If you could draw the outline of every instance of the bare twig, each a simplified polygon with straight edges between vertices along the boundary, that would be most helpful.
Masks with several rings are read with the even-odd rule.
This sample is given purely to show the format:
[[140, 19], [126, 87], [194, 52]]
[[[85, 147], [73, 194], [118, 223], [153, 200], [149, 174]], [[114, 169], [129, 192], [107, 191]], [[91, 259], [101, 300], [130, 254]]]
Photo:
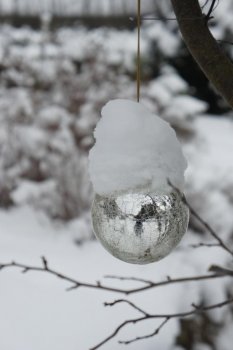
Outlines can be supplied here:
[[211, 267], [210, 265], [209, 271], [214, 272], [220, 275], [224, 275], [227, 276], [225, 275], [233, 276], [233, 270], [227, 269], [224, 267], [223, 267], [216, 265], [212, 265]]
[[196, 244], [192, 244], [189, 246], [193, 248], [206, 247], [221, 247], [219, 243], [205, 243], [201, 242]]
[[217, 40], [218, 43], [222, 44], [233, 45], [233, 42], [225, 40]]
[[209, 224], [203, 219], [199, 216], [199, 215], [191, 206], [185, 199], [185, 201], [187, 205], [189, 208], [191, 214], [200, 222], [215, 239], [221, 247], [233, 257], [233, 252], [219, 236]]
[[43, 256], [41, 257], [44, 269], [44, 270], [48, 270], [48, 264], [47, 259]]
[[209, 1], [210, 0], [206, 0], [205, 2], [201, 7], [202, 10], [205, 8]]
[[148, 315], [149, 317], [149, 313], [148, 313], [142, 309], [137, 306], [133, 303], [128, 300], [124, 299], [118, 299], [113, 302], [109, 303], [105, 302], [104, 305], [105, 306], [113, 306], [120, 303], [126, 303], [136, 310], [143, 314], [143, 315], [147, 317]]
[[[148, 20], [152, 20], [157, 21], [155, 20], [162, 21], [177, 21], [177, 18], [160, 17], [154, 17], [154, 16], [152, 17], [142, 16], [142, 21]], [[192, 21], [197, 19], [201, 19], [204, 17], [202, 16], [200, 17], [183, 17], [182, 20], [185, 21]], [[137, 20], [133, 17], [130, 17], [131, 22], [132, 21], [133, 21]]]
[[213, 12], [216, 7], [215, 7], [217, 0], [212, 0], [212, 2], [206, 15], [205, 14], [205, 18], [206, 22], [207, 22], [214, 18], [212, 15]]
[[115, 279], [123, 281], [132, 281], [139, 282], [150, 285], [150, 286], [154, 285], [154, 281], [153, 283], [151, 280], [141, 279], [143, 278], [131, 277], [119, 276], [111, 275], [107, 275], [105, 276], [104, 277], [104, 278], [109, 279]]
[[14, 267], [21, 268], [23, 273], [26, 273], [30, 271], [43, 272], [45, 272], [55, 276], [58, 278], [63, 280], [72, 284], [72, 286], [66, 290], [70, 290], [75, 289], [79, 287], [84, 287], [88, 288], [97, 289], [114, 292], [124, 293], [127, 294], [124, 290], [101, 285], [101, 284], [97, 282], [96, 284], [90, 283], [81, 282], [64, 274], [52, 269], [48, 266], [48, 261], [44, 258], [46, 257], [42, 257], [42, 266], [35, 266], [18, 263], [14, 261], [10, 262], [11, 263], [0, 264], [0, 270], [2, 270], [8, 268], [12, 268]]
[[170, 319], [178, 319], [190, 316], [208, 311], [218, 308], [220, 308], [233, 303], [233, 298], [230, 298], [221, 302], [202, 307], [192, 304], [192, 309], [185, 312], [174, 313], [168, 314], [149, 314], [145, 311], [139, 308], [133, 303], [123, 299], [114, 301], [114, 302], [109, 304], [109, 306], [113, 306], [119, 303], [126, 302], [130, 305], [135, 309], [139, 309], [141, 312], [145, 313], [145, 316], [137, 318], [127, 320], [122, 323], [116, 328], [114, 332], [98, 344], [89, 350], [95, 350], [99, 348], [115, 337], [119, 333], [121, 329], [130, 324], [135, 324], [146, 320], [153, 319], [163, 319], [163, 321], [157, 329], [152, 333], [147, 336], [138, 337], [134, 339], [127, 341], [120, 341], [120, 343], [129, 344], [132, 342], [150, 337], [157, 334], [165, 325]]
[[119, 341], [120, 344], [124, 344], [127, 345], [137, 341], [146, 339], [156, 336], [159, 332], [165, 325], [170, 319], [169, 317], [162, 321], [162, 323], [151, 333], [143, 336], [137, 337], [136, 338], [126, 341]]
[[179, 278], [168, 278], [163, 281], [155, 282], [132, 277], [108, 276], [108, 278], [112, 278], [120, 280], [132, 280], [147, 284], [145, 286], [128, 289], [119, 288], [115, 288], [101, 284], [101, 282], [91, 283], [82, 282], [66, 275], [55, 270], [49, 267], [47, 259], [42, 257], [43, 266], [35, 266], [18, 263], [14, 261], [10, 262], [11, 263], [0, 264], [0, 270], [11, 268], [21, 268], [23, 273], [26, 273], [31, 271], [48, 273], [54, 276], [67, 282], [71, 283], [71, 286], [67, 288], [67, 292], [81, 287], [86, 288], [95, 289], [112, 292], [128, 295], [146, 291], [150, 289], [172, 284], [193, 282], [197, 282], [203, 280], [210, 280], [225, 277], [230, 277], [227, 272], [224, 276], [223, 272], [221, 275], [217, 273], [201, 275], [192, 276]]
[[[126, 294], [132, 294], [143, 291], [158, 287], [161, 287], [167, 285], [182, 283], [198, 281], [212, 279], [219, 278], [220, 276], [219, 274], [211, 274], [213, 275], [207, 274], [209, 275], [204, 275], [176, 278], [175, 279], [168, 277], [166, 280], [158, 282], [149, 281], [145, 280], [145, 282], [146, 286], [133, 289], [129, 290]], [[137, 281], [137, 278], [130, 277], [114, 276], [110, 276], [107, 278], [111, 278], [126, 281]], [[140, 282], [143, 282], [143, 280], [139, 279]], [[220, 275], [223, 277], [224, 277], [224, 275]], [[229, 276], [228, 273], [227, 276]]]
[[183, 201], [187, 206], [189, 208], [190, 212], [206, 229], [217, 241], [219, 245], [220, 246], [233, 257], [233, 252], [219, 236], [209, 224], [202, 218], [200, 216], [193, 208], [188, 202], [184, 196], [177, 187], [173, 185], [169, 179], [167, 181], [169, 185], [174, 190], [180, 195]]
[[135, 324], [142, 321], [146, 320], [149, 318], [146, 316], [142, 316], [144, 317], [128, 320], [124, 321], [121, 325], [119, 325], [116, 329], [111, 335], [106, 338], [101, 342], [95, 346], [89, 349], [90, 350], [95, 350], [99, 348], [103, 345], [105, 344], [116, 336], [122, 328], [129, 324]]

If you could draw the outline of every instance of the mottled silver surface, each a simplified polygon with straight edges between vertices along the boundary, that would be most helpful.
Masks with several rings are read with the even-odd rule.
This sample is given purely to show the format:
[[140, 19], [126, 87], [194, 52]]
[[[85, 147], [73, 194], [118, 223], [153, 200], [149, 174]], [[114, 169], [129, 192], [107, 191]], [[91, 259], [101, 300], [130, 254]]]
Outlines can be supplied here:
[[92, 219], [94, 232], [105, 248], [115, 257], [126, 262], [138, 264], [144, 264], [160, 260], [171, 252], [171, 251], [180, 241], [187, 229], [189, 217], [189, 210], [178, 193], [172, 193], [168, 195], [158, 195], [152, 194], [148, 195], [139, 193], [132, 193], [123, 195], [105, 197], [97, 195], [95, 196], [92, 208]]

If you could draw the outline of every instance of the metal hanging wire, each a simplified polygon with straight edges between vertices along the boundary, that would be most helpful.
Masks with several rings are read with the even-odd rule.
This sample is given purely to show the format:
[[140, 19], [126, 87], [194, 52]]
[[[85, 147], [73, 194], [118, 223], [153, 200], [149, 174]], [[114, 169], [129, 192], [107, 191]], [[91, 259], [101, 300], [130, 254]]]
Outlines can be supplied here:
[[137, 0], [137, 65], [136, 63], [137, 69], [136, 67], [137, 72], [136, 76], [137, 88], [137, 102], [141, 101], [140, 100], [140, 94], [141, 76], [141, 54], [140, 50], [141, 50], [140, 46], [141, 22], [141, 0]]

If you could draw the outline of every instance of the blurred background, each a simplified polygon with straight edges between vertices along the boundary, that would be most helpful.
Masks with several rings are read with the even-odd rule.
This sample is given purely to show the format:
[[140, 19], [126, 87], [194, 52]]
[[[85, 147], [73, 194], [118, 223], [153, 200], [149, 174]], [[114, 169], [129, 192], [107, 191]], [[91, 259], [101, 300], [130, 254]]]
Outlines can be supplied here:
[[[219, 247], [191, 247], [200, 242], [213, 242], [199, 223], [191, 217], [188, 233], [174, 253], [161, 262], [147, 266], [127, 265], [108, 255], [93, 237], [90, 215], [93, 193], [88, 174], [88, 151], [94, 145], [93, 130], [100, 117], [100, 110], [107, 101], [116, 98], [136, 99], [136, 56], [137, 44], [136, 21], [136, 0], [0, 0], [0, 261], [5, 262], [13, 259], [30, 264], [40, 264], [40, 256], [44, 254], [55, 268], [84, 281], [94, 282], [107, 274], [127, 275], [159, 280], [171, 274], [172, 277], [205, 273], [211, 264], [231, 264]], [[181, 38], [169, 0], [142, 0], [141, 52], [142, 72], [141, 102], [174, 127], [189, 164], [186, 174], [186, 195], [190, 203], [201, 216], [214, 227], [220, 236], [231, 244], [233, 240], [233, 112], [215, 92], [188, 52]], [[135, 314], [125, 306], [120, 306], [114, 310], [105, 310], [102, 305], [103, 301], [114, 299], [116, 295], [95, 291], [83, 290], [65, 293], [66, 284], [51, 277], [34, 273], [23, 276], [14, 270], [0, 273], [1, 310], [0, 323], [3, 333], [0, 338], [0, 347], [5, 350], [57, 350], [88, 349], [109, 334], [119, 322]], [[161, 350], [175, 349], [200, 350], [232, 350], [233, 310], [227, 308], [189, 319], [171, 322], [157, 337], [130, 345], [128, 349]], [[184, 311], [193, 303], [220, 301], [232, 292], [232, 283], [227, 279], [158, 289], [134, 297], [134, 301], [138, 301], [150, 311]], [[231, 0], [220, 0], [210, 24], [212, 33], [229, 56], [233, 58], [233, 4]], [[121, 337], [126, 338], [150, 332], [154, 327], [153, 321], [124, 330]], [[102, 348], [115, 350], [124, 347], [114, 340]], [[202, 0], [203, 12], [207, 13], [209, 4]], [[118, 282], [106, 281], [112, 285], [131, 286]]]

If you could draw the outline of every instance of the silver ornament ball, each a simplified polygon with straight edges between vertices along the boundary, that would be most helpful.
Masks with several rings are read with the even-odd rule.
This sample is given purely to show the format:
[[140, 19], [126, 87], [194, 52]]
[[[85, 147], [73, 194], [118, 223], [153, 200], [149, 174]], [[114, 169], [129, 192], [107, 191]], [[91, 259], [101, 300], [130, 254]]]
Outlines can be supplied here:
[[101, 196], [96, 193], [92, 207], [92, 221], [95, 234], [107, 251], [117, 258], [129, 263], [140, 264], [145, 264], [157, 261], [167, 256], [180, 241], [187, 229], [189, 217], [189, 210], [182, 198], [180, 193], [174, 191], [165, 195], [136, 193], [131, 193], [107, 196]]

